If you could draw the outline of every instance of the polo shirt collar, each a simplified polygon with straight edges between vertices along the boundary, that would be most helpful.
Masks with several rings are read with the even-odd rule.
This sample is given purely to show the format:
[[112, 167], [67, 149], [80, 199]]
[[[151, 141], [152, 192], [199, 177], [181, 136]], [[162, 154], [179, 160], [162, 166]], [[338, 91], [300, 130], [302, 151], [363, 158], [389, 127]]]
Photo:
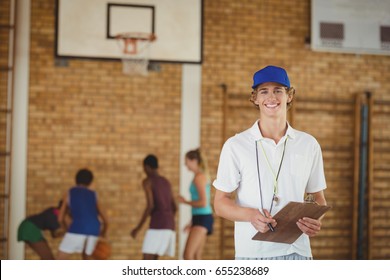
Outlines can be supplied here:
[[[257, 142], [258, 141], [264, 139], [259, 128], [258, 123], [261, 120], [257, 120], [252, 126], [250, 129], [249, 128], [251, 134]], [[288, 127], [285, 135], [291, 139], [294, 139], [296, 134], [295, 129], [291, 127], [289, 123], [287, 122]]]

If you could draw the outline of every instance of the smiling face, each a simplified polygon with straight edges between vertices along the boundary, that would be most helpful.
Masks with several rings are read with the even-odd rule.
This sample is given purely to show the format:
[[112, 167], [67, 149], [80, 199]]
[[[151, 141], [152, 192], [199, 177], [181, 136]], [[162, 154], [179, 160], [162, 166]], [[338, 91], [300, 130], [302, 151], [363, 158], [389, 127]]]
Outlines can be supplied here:
[[255, 96], [253, 102], [254, 100], [255, 105], [259, 106], [261, 116], [275, 117], [278, 116], [285, 117], [287, 110], [287, 103], [291, 102], [292, 96], [287, 94], [287, 88], [277, 83], [268, 82], [260, 85], [256, 88], [254, 92]]

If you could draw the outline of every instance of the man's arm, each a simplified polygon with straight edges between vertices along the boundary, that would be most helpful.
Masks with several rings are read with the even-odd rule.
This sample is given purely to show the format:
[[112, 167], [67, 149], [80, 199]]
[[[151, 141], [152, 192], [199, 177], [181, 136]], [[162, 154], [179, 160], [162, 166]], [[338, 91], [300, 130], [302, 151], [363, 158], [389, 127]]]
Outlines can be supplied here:
[[67, 212], [68, 204], [68, 191], [64, 196], [63, 200], [62, 201], [61, 208], [60, 206], [58, 217], [58, 221], [60, 225], [63, 229], [65, 231], [67, 231], [67, 226], [65, 218]]
[[103, 237], [107, 236], [106, 235], [107, 230], [108, 226], [108, 220], [99, 202], [97, 200], [97, 206], [98, 214], [102, 221], [102, 229], [100, 235]]
[[325, 198], [324, 191], [319, 191], [321, 192], [311, 193], [311, 194], [313, 197], [315, 202], [319, 204], [320, 205], [327, 205], [326, 199]]
[[172, 200], [172, 204], [171, 206], [174, 214], [175, 213], [177, 212], [177, 206], [176, 201], [172, 193], [172, 199], [171, 197]]
[[262, 215], [258, 209], [252, 208], [242, 207], [236, 204], [232, 197], [232, 193], [229, 193], [218, 190], [216, 190], [214, 201], [214, 208], [217, 215], [221, 217], [225, 218], [231, 221], [240, 221], [249, 222], [259, 231], [264, 233], [269, 230], [268, 223], [272, 224], [273, 227], [275, 227], [277, 223], [272, 217], [267, 210], [264, 210], [264, 214], [267, 216]]
[[136, 237], [139, 231], [150, 215], [154, 207], [154, 205], [151, 181], [149, 179], [145, 179], [143, 182], [143, 186], [147, 203], [146, 207], [141, 218], [141, 219], [136, 227], [130, 233], [133, 238], [137, 238]]
[[[312, 237], [318, 234], [321, 229], [321, 225], [322, 225], [321, 221], [324, 216], [325, 215], [321, 216], [318, 220], [305, 217], [301, 219], [297, 222], [297, 226], [301, 229], [302, 232], [306, 234], [310, 237]], [[321, 191], [314, 193], [310, 193], [313, 197], [315, 202], [319, 204], [320, 205], [327, 205], [326, 199], [323, 191]]]

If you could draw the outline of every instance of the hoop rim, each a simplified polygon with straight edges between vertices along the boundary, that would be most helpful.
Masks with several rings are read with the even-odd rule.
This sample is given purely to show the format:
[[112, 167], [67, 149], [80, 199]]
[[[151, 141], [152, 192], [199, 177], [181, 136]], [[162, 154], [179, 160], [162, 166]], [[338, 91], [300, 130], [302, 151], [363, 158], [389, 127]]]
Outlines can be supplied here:
[[156, 37], [155, 33], [137, 32], [121, 32], [123, 33], [118, 33], [115, 37], [116, 39], [121, 40], [133, 40], [148, 41], [152, 42], [156, 40], [157, 37]]

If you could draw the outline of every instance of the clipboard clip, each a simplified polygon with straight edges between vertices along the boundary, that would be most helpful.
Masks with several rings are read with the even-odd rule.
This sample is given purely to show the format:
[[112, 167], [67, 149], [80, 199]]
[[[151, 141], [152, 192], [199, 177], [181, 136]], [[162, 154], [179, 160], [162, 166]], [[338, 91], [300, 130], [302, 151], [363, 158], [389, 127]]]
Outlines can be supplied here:
[[318, 204], [315, 200], [314, 196], [311, 194], [307, 194], [304, 200], [305, 203], [315, 204], [319, 205]]

